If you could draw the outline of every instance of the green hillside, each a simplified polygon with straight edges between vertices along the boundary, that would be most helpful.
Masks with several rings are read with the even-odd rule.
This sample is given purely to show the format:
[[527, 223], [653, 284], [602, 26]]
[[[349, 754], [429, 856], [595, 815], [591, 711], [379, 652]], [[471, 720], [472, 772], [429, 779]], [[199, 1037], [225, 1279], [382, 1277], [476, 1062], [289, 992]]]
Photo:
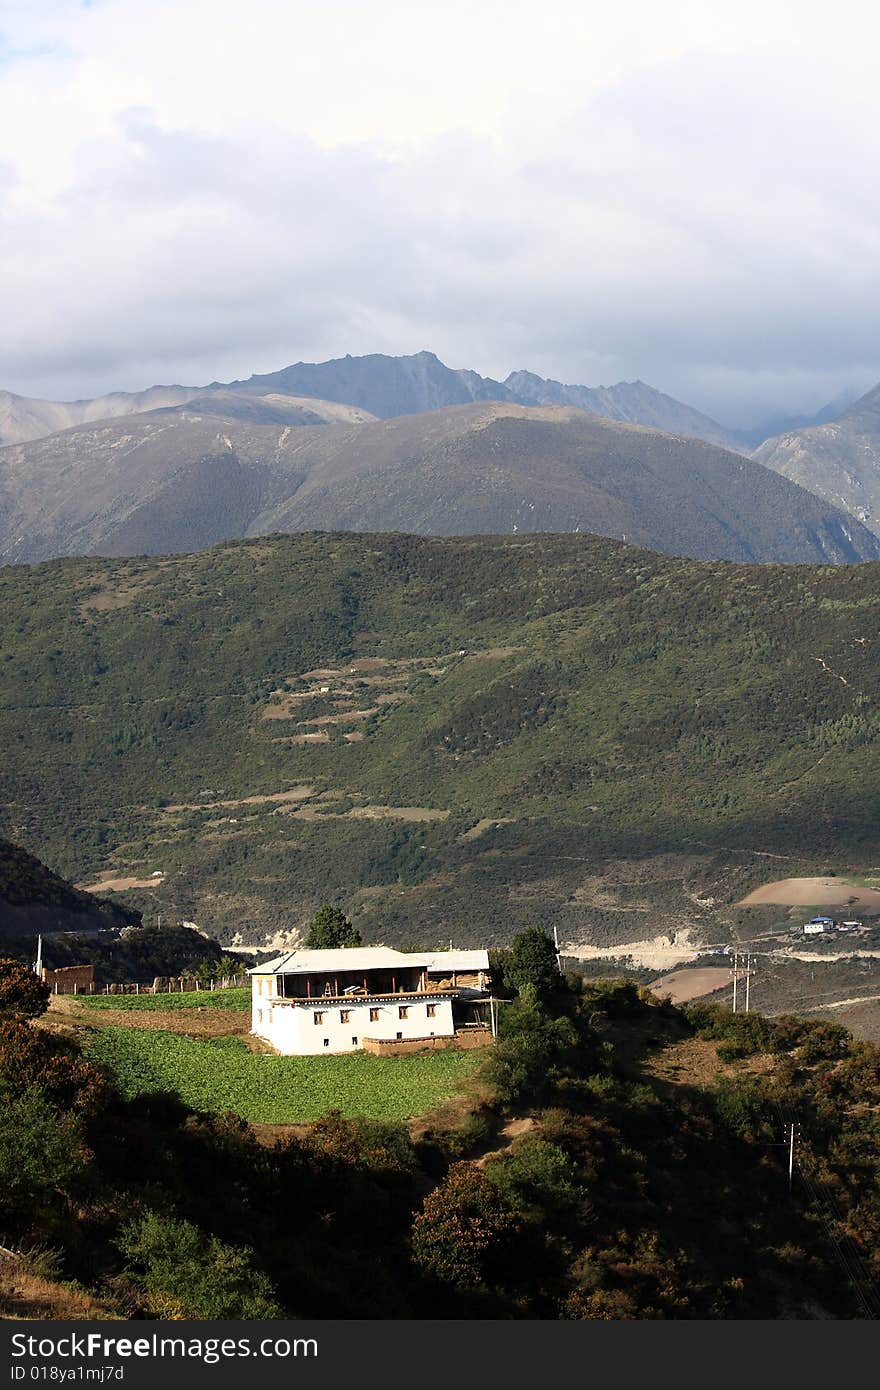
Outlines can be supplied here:
[[710, 935], [719, 908], [765, 877], [874, 865], [878, 847], [878, 567], [764, 567], [684, 561], [584, 535], [452, 539], [313, 533], [229, 544], [196, 556], [110, 561], [88, 558], [0, 570], [0, 737], [4, 751], [1, 830], [80, 884], [103, 872], [166, 877], [125, 897], [142, 911], [196, 920], [209, 930], [251, 942], [306, 921], [317, 903], [333, 897], [355, 914], [366, 939], [502, 941], [527, 921], [555, 922], [566, 939], [614, 943], [693, 922]]
[[71, 963], [70, 951], [55, 940], [49, 945], [50, 935], [58, 933], [77, 933], [76, 938], [65, 937], [66, 942], [87, 934], [91, 940], [96, 932], [115, 934], [125, 927], [139, 922], [139, 914], [124, 909], [121, 905], [77, 890], [25, 850], [0, 838], [0, 955], [17, 955], [25, 959], [33, 958], [37, 934], [47, 935], [45, 962], [51, 965]]

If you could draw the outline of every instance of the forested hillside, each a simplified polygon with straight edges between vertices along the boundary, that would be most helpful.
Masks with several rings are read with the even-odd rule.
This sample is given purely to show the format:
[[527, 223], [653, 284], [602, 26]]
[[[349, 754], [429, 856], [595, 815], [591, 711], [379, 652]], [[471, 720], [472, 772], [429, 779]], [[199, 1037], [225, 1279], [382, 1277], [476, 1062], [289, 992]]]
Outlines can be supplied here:
[[[139, 914], [111, 901], [77, 890], [34, 857], [16, 845], [0, 838], [0, 954], [22, 954], [29, 959], [33, 958], [37, 934], [55, 933], [89, 933], [116, 931], [139, 922]], [[46, 956], [47, 964], [67, 964], [65, 952], [55, 961]]]
[[196, 556], [118, 561], [83, 559], [0, 570], [2, 831], [81, 884], [103, 873], [165, 876], [127, 899], [143, 910], [197, 921], [211, 932], [255, 942], [301, 925], [328, 896], [346, 904], [367, 939], [500, 942], [530, 920], [554, 921], [566, 940], [627, 941], [656, 915], [711, 935], [714, 910], [768, 875], [876, 864], [878, 815], [877, 568], [758, 567], [689, 563], [588, 536], [434, 539], [312, 534], [232, 544]]

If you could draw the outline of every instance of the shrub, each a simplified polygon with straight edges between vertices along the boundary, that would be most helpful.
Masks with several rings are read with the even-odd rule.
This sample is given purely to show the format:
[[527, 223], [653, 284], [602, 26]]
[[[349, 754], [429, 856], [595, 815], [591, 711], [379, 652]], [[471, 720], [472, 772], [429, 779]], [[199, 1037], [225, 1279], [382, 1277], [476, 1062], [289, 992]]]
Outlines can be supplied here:
[[149, 1311], [157, 1316], [208, 1319], [256, 1320], [281, 1318], [285, 1315], [277, 1301], [274, 1288], [265, 1274], [253, 1268], [250, 1249], [233, 1247], [205, 1234], [191, 1222], [172, 1218], [151, 1210], [124, 1225], [118, 1237], [119, 1248], [134, 1267], [134, 1271], [146, 1291]]
[[725, 1054], [719, 1047], [719, 1056], [731, 1059], [770, 1051], [775, 1033], [775, 1025], [759, 1014], [750, 1012], [737, 1013], [719, 1004], [706, 1002], [686, 1006], [683, 1012], [688, 1021], [700, 1037], [719, 1040], [726, 1046]]
[[11, 1094], [7, 1088], [0, 1086], [0, 1214], [14, 1222], [32, 1212], [36, 1204], [43, 1204], [59, 1195], [65, 1196], [78, 1186], [85, 1170], [87, 1159], [78, 1122], [74, 1116], [59, 1114], [40, 1090], [31, 1087], [18, 1095]]
[[846, 1055], [851, 1036], [846, 1028], [833, 1022], [814, 1022], [809, 1025], [809, 1030], [800, 1047], [799, 1059], [807, 1064], [825, 1060], [835, 1060]]
[[19, 1022], [0, 1022], [0, 1087], [4, 1083], [16, 1093], [29, 1088], [39, 1089], [53, 1106], [82, 1115], [92, 1115], [104, 1107], [112, 1092], [103, 1075], [81, 1057], [76, 1043]]
[[485, 1172], [512, 1210], [526, 1213], [537, 1211], [546, 1219], [565, 1217], [579, 1208], [583, 1216], [587, 1210], [585, 1192], [577, 1166], [562, 1148], [530, 1133], [519, 1139], [507, 1154], [488, 1164]]
[[540, 1099], [551, 1089], [561, 1067], [576, 1048], [577, 1032], [573, 1023], [566, 1018], [550, 1019], [539, 1009], [514, 1004], [501, 1012], [498, 1039], [485, 1065], [485, 1077], [502, 1104]]
[[451, 1168], [444, 1182], [426, 1197], [422, 1209], [415, 1218], [412, 1230], [412, 1250], [414, 1262], [423, 1274], [459, 1290], [472, 1292], [505, 1281], [509, 1274], [521, 1221], [503, 1199], [496, 1186], [482, 1170], [470, 1163], [458, 1163]]
[[0, 1017], [23, 1021], [38, 1017], [47, 1010], [50, 994], [49, 988], [26, 966], [14, 959], [0, 958]]

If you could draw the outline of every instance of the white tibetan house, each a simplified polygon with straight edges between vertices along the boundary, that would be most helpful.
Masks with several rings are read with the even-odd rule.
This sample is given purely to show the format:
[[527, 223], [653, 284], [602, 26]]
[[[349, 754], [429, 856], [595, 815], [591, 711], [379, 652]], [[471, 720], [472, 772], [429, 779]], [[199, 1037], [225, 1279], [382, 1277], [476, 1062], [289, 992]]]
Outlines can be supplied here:
[[377, 946], [371, 947], [293, 951], [249, 970], [252, 981], [252, 1031], [284, 1055], [312, 1055], [355, 1051], [375, 1043], [412, 1043], [454, 1037], [464, 1004], [485, 997], [490, 983], [488, 953], [482, 950], [417, 953]]

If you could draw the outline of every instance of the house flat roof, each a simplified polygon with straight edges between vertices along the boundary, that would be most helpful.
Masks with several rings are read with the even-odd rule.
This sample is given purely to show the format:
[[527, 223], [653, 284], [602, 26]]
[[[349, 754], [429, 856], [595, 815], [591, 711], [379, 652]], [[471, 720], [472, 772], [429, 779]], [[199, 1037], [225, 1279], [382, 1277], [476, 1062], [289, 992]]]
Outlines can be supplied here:
[[313, 950], [300, 950], [287, 953], [251, 969], [246, 973], [253, 975], [327, 973], [339, 972], [357, 972], [398, 967], [425, 968], [428, 964], [428, 955], [403, 952], [382, 946]]
[[434, 973], [464, 971], [489, 971], [488, 951], [483, 949], [473, 949], [471, 950], [453, 950], [427, 953], [428, 973]]

